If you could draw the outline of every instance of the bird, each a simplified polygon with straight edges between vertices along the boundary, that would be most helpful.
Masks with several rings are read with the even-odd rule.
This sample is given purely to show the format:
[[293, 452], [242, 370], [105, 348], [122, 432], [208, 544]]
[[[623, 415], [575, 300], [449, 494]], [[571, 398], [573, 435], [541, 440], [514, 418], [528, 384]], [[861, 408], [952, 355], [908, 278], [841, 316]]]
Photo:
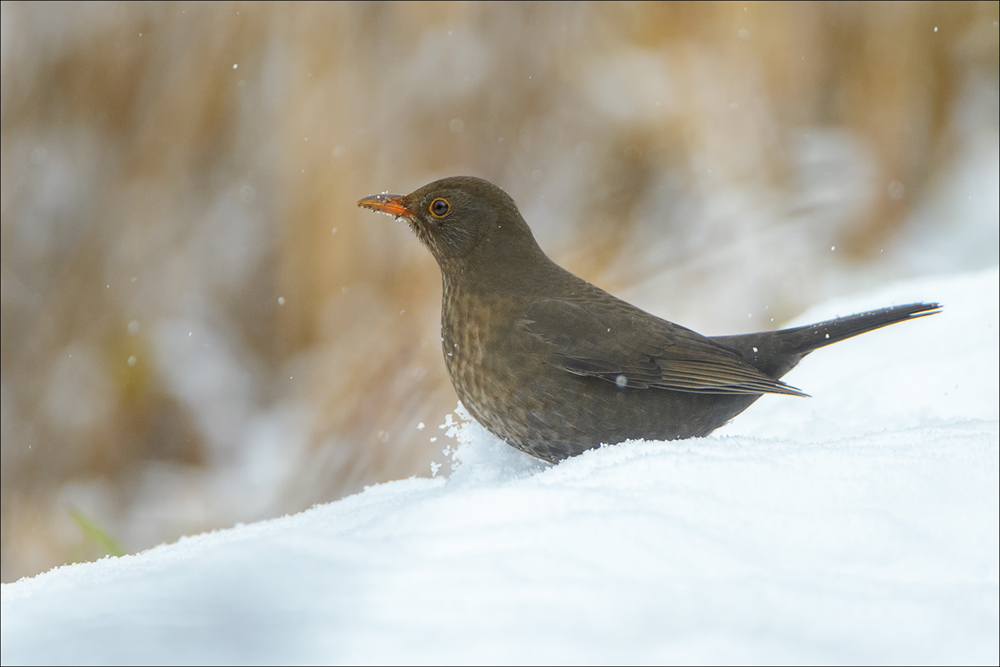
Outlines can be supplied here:
[[779, 379], [813, 350], [891, 324], [938, 313], [943, 307], [937, 303], [913, 303], [842, 317], [807, 326], [739, 335], [705, 336], [639, 309], [560, 267], [542, 251], [511, 196], [494, 184], [477, 177], [461, 176], [439, 179], [406, 195], [378, 194], [360, 199], [358, 206], [404, 220], [438, 263], [442, 278], [441, 339], [446, 367], [460, 401], [472, 417], [507, 444], [552, 464], [598, 447], [635, 439], [672, 440], [705, 436], [732, 419], [765, 394], [808, 396]]

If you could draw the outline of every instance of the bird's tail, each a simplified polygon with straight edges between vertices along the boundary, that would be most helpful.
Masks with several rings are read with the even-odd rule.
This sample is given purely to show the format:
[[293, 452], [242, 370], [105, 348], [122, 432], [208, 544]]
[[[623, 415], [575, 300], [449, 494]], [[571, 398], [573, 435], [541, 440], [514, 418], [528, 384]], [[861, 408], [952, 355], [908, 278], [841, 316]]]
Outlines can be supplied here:
[[866, 332], [899, 322], [935, 314], [941, 312], [942, 306], [937, 303], [916, 303], [890, 307], [834, 319], [810, 325], [783, 330], [776, 332], [786, 350], [804, 355], [814, 350]]
[[774, 379], [781, 377], [797, 364], [802, 358], [814, 350], [866, 332], [899, 322], [935, 314], [942, 310], [942, 305], [935, 303], [916, 303], [891, 307], [834, 319], [810, 325], [782, 330], [712, 338], [714, 340], [739, 352], [746, 361]]

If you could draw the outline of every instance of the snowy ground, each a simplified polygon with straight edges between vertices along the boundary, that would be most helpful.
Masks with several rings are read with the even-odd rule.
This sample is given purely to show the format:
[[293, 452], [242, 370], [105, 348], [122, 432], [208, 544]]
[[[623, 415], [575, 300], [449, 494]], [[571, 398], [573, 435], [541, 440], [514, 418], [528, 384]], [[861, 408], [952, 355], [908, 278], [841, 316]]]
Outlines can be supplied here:
[[817, 308], [801, 322], [914, 300], [938, 300], [946, 305], [944, 314], [888, 328], [817, 352], [786, 378], [815, 398], [767, 397], [711, 437], [671, 443], [633, 442], [588, 453], [554, 467], [539, 463], [497, 442], [474, 423], [456, 426], [458, 467], [448, 478], [398, 480], [293, 516], [180, 540], [133, 556], [65, 567], [2, 587], [2, 663], [257, 662], [694, 662], [993, 663], [999, 661], [998, 418], [1000, 363], [998, 356], [998, 270], [973, 275], [906, 283]]

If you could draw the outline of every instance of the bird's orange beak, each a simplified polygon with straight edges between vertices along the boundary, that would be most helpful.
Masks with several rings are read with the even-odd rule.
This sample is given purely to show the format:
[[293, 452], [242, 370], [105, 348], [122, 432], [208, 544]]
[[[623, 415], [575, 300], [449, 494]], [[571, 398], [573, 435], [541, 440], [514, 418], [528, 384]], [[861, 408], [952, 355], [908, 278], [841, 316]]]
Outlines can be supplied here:
[[404, 196], [400, 195], [384, 194], [379, 194], [366, 197], [357, 202], [358, 206], [386, 214], [397, 218], [402, 217], [413, 218], [414, 212], [407, 208], [402, 202]]

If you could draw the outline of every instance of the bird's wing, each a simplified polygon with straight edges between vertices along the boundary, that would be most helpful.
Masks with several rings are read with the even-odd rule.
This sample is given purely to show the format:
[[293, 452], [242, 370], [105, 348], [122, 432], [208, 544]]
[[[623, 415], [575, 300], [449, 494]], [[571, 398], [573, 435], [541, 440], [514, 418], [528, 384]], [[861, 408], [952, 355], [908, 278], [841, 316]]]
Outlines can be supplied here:
[[803, 392], [769, 376], [743, 361], [739, 353], [685, 328], [654, 317], [603, 292], [598, 303], [560, 298], [544, 298], [531, 302], [518, 322], [519, 329], [548, 344], [550, 352], [549, 363], [577, 375], [595, 377], [621, 386], [713, 394], [751, 394], [772, 393], [805, 396]]

